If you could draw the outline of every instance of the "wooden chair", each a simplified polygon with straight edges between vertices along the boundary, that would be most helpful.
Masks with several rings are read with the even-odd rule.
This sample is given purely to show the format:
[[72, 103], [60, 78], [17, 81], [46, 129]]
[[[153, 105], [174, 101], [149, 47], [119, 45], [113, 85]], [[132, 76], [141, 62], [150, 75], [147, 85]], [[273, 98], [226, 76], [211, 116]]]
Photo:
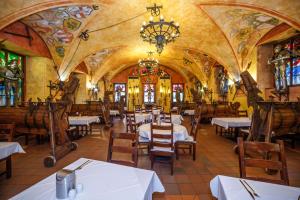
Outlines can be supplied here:
[[1, 140], [11, 142], [13, 141], [13, 136], [15, 128], [15, 124], [0, 124], [0, 141], [3, 141]]
[[162, 121], [166, 123], [172, 123], [171, 113], [169, 112], [170, 113], [165, 112], [163, 113], [163, 117]]
[[67, 113], [66, 112], [67, 116], [68, 128], [66, 130], [68, 136], [71, 141], [78, 139], [79, 139], [80, 135], [79, 137], [79, 131], [78, 126], [70, 126], [69, 119], [70, 113]]
[[[107, 161], [112, 163], [124, 165], [128, 166], [137, 167], [138, 160], [138, 156], [137, 143], [136, 134], [132, 133], [116, 133], [112, 131], [111, 130], [110, 135], [108, 151]], [[122, 153], [131, 154], [131, 160], [127, 161], [129, 160], [114, 159], [112, 158], [113, 154], [114, 153]], [[123, 140], [127, 140], [131, 142], [128, 146], [118, 146], [114, 144], [114, 142], [116, 139]]]
[[151, 141], [147, 138], [146, 138], [139, 136], [137, 129], [132, 123], [131, 118], [127, 118], [129, 119], [129, 127], [130, 133], [136, 134], [138, 139], [138, 149], [146, 149], [148, 154], [149, 154], [150, 142]]
[[179, 150], [189, 150], [190, 155], [192, 154], [194, 162], [196, 159], [196, 151], [197, 135], [199, 128], [201, 117], [201, 115], [198, 115], [197, 118], [195, 118], [192, 124], [192, 128], [191, 129], [190, 134], [186, 140], [178, 141], [176, 141], [175, 146], [176, 158], [178, 161], [179, 157]]
[[[128, 132], [130, 130], [130, 132], [134, 133], [137, 132], [138, 127], [143, 123], [138, 123], [136, 122], [135, 113], [133, 112], [128, 111], [125, 113], [126, 117], [126, 132]], [[129, 129], [130, 127], [131, 126], [132, 126], [131, 128], [133, 129], [131, 130]]]
[[[242, 137], [238, 138], [239, 159], [240, 173], [240, 177], [250, 179], [267, 182], [275, 183], [280, 184], [289, 185], [289, 182], [287, 168], [286, 159], [284, 151], [284, 144], [282, 140], [277, 140], [277, 143], [257, 142], [244, 142]], [[279, 180], [269, 179], [257, 177], [251, 177], [247, 176], [246, 171], [246, 167], [252, 167], [268, 169], [275, 170], [279, 170], [281, 179]], [[245, 157], [249, 152], [262, 154], [265, 157], [271, 154], [269, 153], [274, 153], [278, 154], [278, 161], [259, 158]]]
[[[15, 124], [0, 124], [0, 141], [4, 141], [11, 142], [13, 141], [13, 136], [15, 128]], [[10, 156], [0, 159], [0, 163], [1, 161], [5, 161], [6, 163], [6, 169], [5, 171], [0, 173], [0, 176], [4, 174], [6, 174], [6, 177], [7, 179], [11, 177], [12, 173], [12, 161], [11, 156]]]
[[[151, 124], [151, 134], [150, 147], [150, 151], [151, 169], [153, 169], [154, 162], [159, 162], [166, 163], [170, 164], [171, 168], [171, 175], [173, 175], [174, 167], [174, 152], [173, 131], [173, 124], [170, 125], [172, 126], [162, 126]], [[160, 131], [164, 131], [164, 133], [159, 133]]]
[[248, 117], [248, 113], [247, 110], [238, 110], [237, 112], [237, 116], [240, 117]]

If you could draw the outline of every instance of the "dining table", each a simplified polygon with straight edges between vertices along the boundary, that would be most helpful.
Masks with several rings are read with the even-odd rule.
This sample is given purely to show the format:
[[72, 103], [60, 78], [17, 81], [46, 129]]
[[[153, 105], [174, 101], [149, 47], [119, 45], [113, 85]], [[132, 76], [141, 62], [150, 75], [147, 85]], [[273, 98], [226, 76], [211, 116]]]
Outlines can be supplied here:
[[[90, 162], [80, 169], [75, 171], [76, 175], [76, 185], [82, 185], [82, 191], [76, 193], [75, 200], [119, 200], [123, 199], [134, 200], [151, 200], [153, 192], [164, 192], [165, 190], [157, 174], [153, 171], [131, 167], [95, 160], [84, 158], [80, 158], [63, 169], [73, 170], [89, 160], [92, 162]], [[54, 173], [15, 196], [10, 199], [14, 200], [56, 200], [56, 173]]]
[[219, 200], [298, 200], [300, 196], [300, 188], [270, 183], [239, 178], [220, 175], [214, 177], [210, 182], [210, 187], [212, 195]]
[[234, 139], [236, 139], [237, 138], [239, 134], [239, 130], [242, 128], [249, 128], [251, 125], [251, 119], [247, 117], [222, 117], [218, 118], [212, 118], [211, 123], [212, 125], [216, 125], [216, 135], [218, 132], [218, 127], [224, 128], [226, 129], [233, 128], [234, 130]]
[[25, 153], [25, 152], [22, 147], [18, 142], [0, 142], [0, 161], [6, 161], [6, 170], [0, 174], [6, 174], [6, 178], [10, 178], [12, 174], [12, 163], [11, 156], [16, 153]]
[[77, 127], [79, 132], [84, 135], [92, 132], [92, 124], [100, 122], [99, 116], [69, 116], [68, 118], [70, 127], [71, 126], [73, 126]]
[[[173, 124], [173, 132], [174, 142], [179, 141], [183, 141], [188, 138], [189, 134], [188, 135], [188, 131], [185, 126], [183, 126], [179, 124]], [[139, 136], [140, 136], [143, 138], [151, 140], [151, 123], [146, 123], [148, 124], [144, 124], [138, 127]], [[161, 122], [161, 125], [164, 126], [169, 126], [172, 124], [170, 123], [165, 123]], [[158, 133], [163, 134], [169, 132], [167, 131], [162, 130]]]

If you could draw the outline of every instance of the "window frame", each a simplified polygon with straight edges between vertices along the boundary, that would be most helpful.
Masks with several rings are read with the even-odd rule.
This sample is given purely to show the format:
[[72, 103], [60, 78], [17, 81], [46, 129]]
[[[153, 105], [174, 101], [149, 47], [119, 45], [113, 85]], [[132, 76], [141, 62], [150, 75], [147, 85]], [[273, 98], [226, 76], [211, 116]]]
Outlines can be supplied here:
[[[22, 92], [20, 99], [23, 103], [25, 100], [26, 88], [25, 83], [26, 85], [26, 55], [21, 54], [16, 52], [5, 49], [1, 49], [0, 51], [4, 52], [5, 56], [5, 61], [7, 64], [8, 60], [8, 55], [9, 53], [14, 54], [15, 54], [20, 57], [22, 58], [22, 74], [23, 72], [22, 84], [21, 88]], [[0, 107], [5, 107], [5, 105], [0, 105]], [[3, 96], [7, 96], [5, 95], [0, 95]], [[9, 106], [11, 106], [10, 103]]]
[[[300, 86], [300, 83], [294, 84], [293, 81], [293, 67], [294, 69], [293, 60], [295, 58], [289, 58], [287, 62], [288, 62], [290, 66], [290, 71], [288, 75], [285, 71], [287, 78], [289, 74], [289, 81], [287, 81], [287, 88], [290, 87], [295, 87]], [[296, 39], [299, 39], [300, 41], [300, 35], [297, 35], [295, 36], [280, 42], [276, 43], [274, 43], [273, 48], [273, 53], [274, 55], [274, 50], [277, 45], [282, 45], [284, 47], [286, 45], [290, 45], [291, 47], [290, 51], [292, 52], [294, 47], [293, 44]], [[273, 77], [274, 79], [274, 88], [276, 88], [276, 82], [275, 73]], [[299, 75], [300, 77], [300, 74]]]
[[[155, 104], [156, 100], [156, 84], [152, 83], [147, 83], [143, 84], [143, 103], [148, 105]], [[154, 91], [153, 92], [154, 94], [153, 97], [154, 95], [153, 102], [145, 102], [145, 86], [147, 85], [153, 85], [153, 89]]]
[[[125, 91], [124, 90], [125, 94], [124, 97], [125, 95], [125, 103], [127, 103], [127, 84], [125, 83], [113, 83], [113, 99], [114, 103], [118, 103], [120, 101], [116, 101], [115, 95], [116, 95], [115, 85], [124, 85]], [[122, 95], [121, 93], [121, 95], [120, 98]]]
[[175, 94], [176, 94], [176, 91], [173, 90], [174, 86], [174, 85], [178, 85], [176, 86], [181, 85], [183, 89], [184, 90], [180, 93], [183, 93], [182, 100], [183, 103], [185, 95], [184, 89], [184, 85], [185, 87], [184, 83], [172, 83], [171, 87], [172, 85], [172, 95], [171, 93], [172, 97], [171, 95], [172, 103], [179, 103], [177, 102], [176, 101], [176, 95], [175, 97], [175, 102], [173, 96]]

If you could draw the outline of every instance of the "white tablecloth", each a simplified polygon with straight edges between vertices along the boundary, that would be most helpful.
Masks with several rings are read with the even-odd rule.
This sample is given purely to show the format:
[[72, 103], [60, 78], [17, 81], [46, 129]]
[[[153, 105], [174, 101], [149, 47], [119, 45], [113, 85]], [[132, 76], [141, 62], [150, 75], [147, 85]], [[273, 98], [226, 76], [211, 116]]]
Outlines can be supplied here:
[[[186, 127], [183, 126], [178, 124], [173, 124], [174, 143], [175, 142], [179, 140], [184, 140], [189, 136]], [[146, 138], [151, 139], [151, 130], [150, 123], [146, 124], [141, 125], [138, 129], [139, 133], [139, 135], [142, 137]], [[171, 125], [168, 123], [161, 123], [161, 125]], [[164, 131], [160, 132], [163, 133]], [[168, 130], [167, 132], [169, 132]]]
[[[78, 194], [74, 200], [148, 200], [152, 200], [152, 192], [164, 192], [165, 190], [160, 180], [154, 171], [146, 170], [130, 167], [94, 160], [85, 166], [80, 170], [76, 171], [76, 182], [83, 184], [83, 192]], [[52, 200], [56, 199], [56, 181], [55, 174], [53, 174], [46, 178], [12, 198], [15, 200]], [[88, 159], [82, 158], [66, 167], [66, 169], [74, 169], [86, 161]]]
[[186, 115], [194, 115], [195, 114], [195, 110], [185, 110], [184, 113]]
[[18, 142], [0, 142], [0, 159], [1, 159], [5, 158], [15, 153], [25, 153], [25, 152], [21, 146]]
[[[221, 200], [253, 200], [249, 193], [246, 190], [240, 182], [238, 178], [223, 176], [219, 175], [212, 179], [210, 183], [210, 188], [213, 196]], [[256, 181], [247, 180], [247, 183], [257, 192], [260, 197], [256, 200], [298, 200], [300, 193], [300, 188], [293, 187], [280, 185], [276, 184], [267, 183]]]
[[69, 116], [69, 124], [72, 125], [87, 125], [87, 126], [91, 124], [92, 123], [99, 122], [99, 117], [97, 116]]
[[110, 110], [110, 115], [111, 115], [115, 116], [120, 114], [119, 111], [120, 110]]
[[[139, 122], [145, 123], [143, 122], [147, 121], [149, 122], [152, 118], [152, 114], [150, 113], [135, 113], [135, 117], [136, 123], [141, 123]], [[123, 123], [126, 124], [126, 116], [123, 120]]]
[[[184, 120], [182, 116], [178, 114], [171, 114], [171, 120], [173, 124], [182, 124], [180, 123]], [[161, 117], [162, 121], [164, 117], [162, 114]]]
[[250, 127], [251, 125], [251, 120], [247, 117], [235, 117], [231, 118], [227, 117], [229, 118], [212, 118], [211, 123], [214, 124], [218, 125], [227, 129], [230, 127]]

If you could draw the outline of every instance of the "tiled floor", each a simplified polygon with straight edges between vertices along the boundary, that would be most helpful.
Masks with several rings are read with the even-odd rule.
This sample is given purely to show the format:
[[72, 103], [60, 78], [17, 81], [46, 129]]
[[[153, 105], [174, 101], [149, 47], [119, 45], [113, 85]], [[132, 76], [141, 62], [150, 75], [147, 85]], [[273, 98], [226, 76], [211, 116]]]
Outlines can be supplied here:
[[[165, 194], [155, 194], [154, 199], [159, 200], [163, 199], [200, 200], [213, 199], [210, 193], [209, 182], [214, 176], [221, 174], [231, 176], [238, 176], [239, 171], [237, 155], [233, 151], [234, 142], [214, 134], [214, 128], [210, 125], [203, 125], [198, 133], [197, 158], [195, 162], [188, 156], [181, 156], [179, 160], [175, 162], [175, 169], [173, 177], [170, 174], [170, 170], [169, 166], [159, 164], [155, 165], [155, 170], [159, 176], [166, 190]], [[107, 152], [107, 145], [108, 131], [101, 127], [94, 131], [94, 133], [77, 141], [79, 145], [78, 150], [72, 152], [57, 162], [55, 167], [46, 169], [43, 165], [43, 159], [49, 154], [49, 148], [48, 144], [40, 145], [36, 145], [33, 140], [30, 145], [24, 150], [28, 153], [13, 156], [13, 175], [11, 179], [7, 180], [4, 176], [0, 177], [0, 199], [6, 199], [22, 191], [37, 182], [81, 157], [83, 157], [100, 160], [106, 160]], [[298, 146], [296, 150], [287, 149], [286, 153], [287, 157], [290, 185], [300, 187], [300, 151]], [[150, 169], [149, 157], [146, 155], [139, 155], [139, 168]], [[120, 131], [124, 129], [123, 123], [116, 118], [113, 129]], [[262, 171], [253, 171], [251, 172], [262, 175], [266, 174]], [[189, 127], [189, 119], [185, 118], [185, 125]], [[0, 165], [0, 170], [4, 169], [3, 161]]]

